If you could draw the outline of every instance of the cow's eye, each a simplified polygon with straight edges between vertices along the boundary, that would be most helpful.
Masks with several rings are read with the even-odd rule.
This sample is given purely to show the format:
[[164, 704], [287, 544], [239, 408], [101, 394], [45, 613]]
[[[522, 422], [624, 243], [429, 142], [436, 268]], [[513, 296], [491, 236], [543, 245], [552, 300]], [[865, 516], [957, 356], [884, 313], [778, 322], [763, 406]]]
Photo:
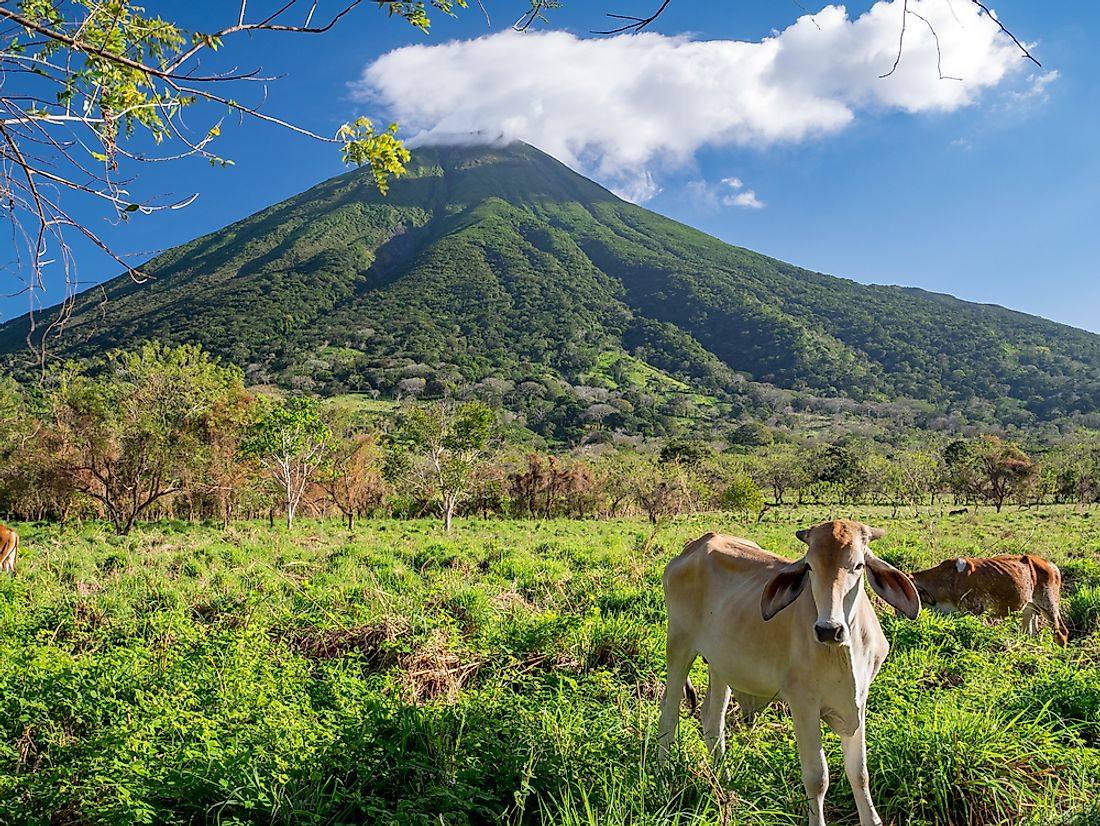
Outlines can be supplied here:
[[854, 568], [855, 572], [859, 572], [863, 570], [865, 566], [864, 563], [860, 562], [862, 563], [857, 563]]

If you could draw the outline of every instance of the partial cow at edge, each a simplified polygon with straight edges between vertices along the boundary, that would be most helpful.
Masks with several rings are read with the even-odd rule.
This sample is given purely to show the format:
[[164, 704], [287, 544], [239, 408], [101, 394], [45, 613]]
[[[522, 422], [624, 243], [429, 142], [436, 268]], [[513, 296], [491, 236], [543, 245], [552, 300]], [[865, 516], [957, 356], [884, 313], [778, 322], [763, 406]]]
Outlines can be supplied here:
[[865, 572], [871, 587], [892, 606], [913, 619], [918, 615], [921, 601], [908, 576], [874, 556], [868, 545], [885, 531], [847, 520], [820, 524], [795, 534], [809, 546], [803, 558], [793, 562], [764, 550], [748, 540], [710, 533], [691, 543], [665, 567], [663, 582], [668, 615], [667, 680], [659, 721], [660, 759], [663, 764], [678, 728], [680, 703], [692, 662], [701, 654], [709, 665], [709, 687], [703, 707], [703, 734], [715, 760], [720, 761], [725, 751], [725, 713], [732, 691], [746, 717], [778, 696], [790, 706], [812, 826], [824, 825], [823, 803], [829, 780], [819, 724], [822, 718], [841, 738], [846, 776], [852, 786], [861, 826], [882, 826], [871, 799], [866, 755], [865, 720], [868, 689], [890, 649], [863, 584]]
[[0, 571], [2, 571], [14, 574], [19, 543], [19, 535], [12, 529], [0, 524]]
[[1040, 615], [1051, 624], [1056, 642], [1064, 647], [1068, 641], [1068, 630], [1060, 615], [1061, 574], [1056, 564], [1035, 555], [1001, 555], [984, 558], [961, 557], [944, 561], [935, 567], [910, 574], [924, 603], [933, 610], [943, 613], [962, 612], [976, 614], [988, 613], [1000, 617], [1023, 610], [1021, 631], [1032, 636], [1038, 635]]

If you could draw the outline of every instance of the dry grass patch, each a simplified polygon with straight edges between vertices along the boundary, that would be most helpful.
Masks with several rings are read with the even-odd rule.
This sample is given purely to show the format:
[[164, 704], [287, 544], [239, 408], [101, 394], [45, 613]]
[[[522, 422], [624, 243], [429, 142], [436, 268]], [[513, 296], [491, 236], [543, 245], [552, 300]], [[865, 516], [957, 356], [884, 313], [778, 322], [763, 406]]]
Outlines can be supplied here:
[[369, 664], [377, 668], [391, 667], [397, 663], [399, 658], [395, 643], [409, 632], [408, 620], [402, 616], [385, 615], [370, 623], [354, 627], [322, 629], [308, 628], [297, 629], [289, 633], [286, 639], [291, 648], [298, 654], [313, 659], [331, 659], [355, 652], [361, 654]]

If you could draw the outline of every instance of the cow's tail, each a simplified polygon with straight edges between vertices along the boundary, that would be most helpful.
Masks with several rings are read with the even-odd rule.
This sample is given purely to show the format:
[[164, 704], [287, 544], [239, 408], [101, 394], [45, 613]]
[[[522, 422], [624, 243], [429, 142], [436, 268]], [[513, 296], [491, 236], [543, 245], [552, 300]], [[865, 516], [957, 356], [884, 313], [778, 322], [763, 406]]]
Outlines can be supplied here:
[[689, 677], [685, 680], [684, 690], [684, 694], [689, 706], [691, 713], [694, 714], [698, 708], [698, 700], [697, 693]]

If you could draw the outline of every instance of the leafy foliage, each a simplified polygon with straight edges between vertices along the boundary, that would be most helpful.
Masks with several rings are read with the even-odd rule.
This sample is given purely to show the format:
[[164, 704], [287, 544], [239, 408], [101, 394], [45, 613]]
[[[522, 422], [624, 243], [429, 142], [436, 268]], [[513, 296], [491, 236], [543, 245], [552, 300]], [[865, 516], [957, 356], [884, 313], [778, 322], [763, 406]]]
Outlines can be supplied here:
[[468, 402], [457, 405], [444, 401], [433, 405], [412, 407], [404, 410], [390, 435], [390, 476], [411, 472], [424, 479], [424, 493], [431, 497], [438, 496], [446, 530], [450, 531], [453, 517], [459, 504], [468, 496], [472, 478], [487, 449], [495, 420], [494, 412], [479, 402]]
[[746, 476], [740, 476], [734, 478], [727, 486], [721, 497], [720, 504], [723, 510], [755, 516], [759, 514], [765, 506], [765, 500], [760, 489], [752, 479]]

